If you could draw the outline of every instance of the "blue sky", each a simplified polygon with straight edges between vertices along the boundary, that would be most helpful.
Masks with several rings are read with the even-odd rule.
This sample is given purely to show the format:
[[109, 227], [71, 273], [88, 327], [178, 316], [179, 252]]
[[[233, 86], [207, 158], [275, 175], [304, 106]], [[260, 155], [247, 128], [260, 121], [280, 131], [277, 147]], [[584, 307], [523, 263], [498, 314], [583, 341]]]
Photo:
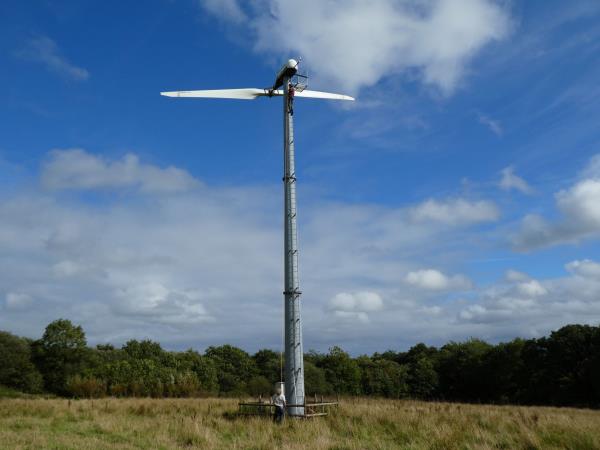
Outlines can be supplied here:
[[355, 353], [407, 348], [420, 340], [432, 344], [475, 336], [495, 342], [517, 336], [538, 336], [569, 322], [600, 322], [600, 85], [600, 7], [597, 2], [450, 0], [360, 2], [353, 0], [291, 2], [283, 0], [162, 0], [113, 3], [45, 0], [37, 2], [4, 1], [0, 8], [0, 185], [0, 328], [35, 337], [51, 319], [67, 317], [83, 325], [92, 343], [150, 337], [172, 348], [198, 347], [230, 342], [250, 350], [281, 345], [281, 104], [276, 98], [249, 102], [171, 99], [157, 95], [165, 90], [269, 86], [284, 59], [301, 56], [313, 89], [352, 94], [358, 99], [351, 105], [300, 99], [295, 108], [302, 278], [306, 348], [324, 349], [337, 344]]

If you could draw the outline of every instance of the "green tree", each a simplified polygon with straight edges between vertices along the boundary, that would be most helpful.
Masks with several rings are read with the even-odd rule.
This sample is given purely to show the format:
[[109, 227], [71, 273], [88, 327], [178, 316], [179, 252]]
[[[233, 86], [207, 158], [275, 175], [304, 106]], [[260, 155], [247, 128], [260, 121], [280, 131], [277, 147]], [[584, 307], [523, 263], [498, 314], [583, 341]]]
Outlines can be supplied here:
[[35, 356], [44, 379], [46, 388], [50, 391], [61, 394], [68, 394], [67, 381], [82, 371], [85, 367], [86, 345], [85, 334], [81, 326], [75, 326], [69, 320], [58, 319], [47, 326], [41, 339], [35, 343]]
[[432, 399], [437, 396], [439, 388], [439, 377], [435, 368], [435, 364], [434, 360], [426, 357], [420, 357], [408, 364], [408, 378], [409, 392], [412, 397], [422, 399]]
[[350, 356], [339, 347], [336, 346], [331, 348], [328, 354], [319, 362], [319, 366], [324, 369], [327, 381], [332, 387], [335, 393], [340, 394], [344, 394], [357, 395], [361, 393], [361, 375], [359, 366]]
[[159, 343], [149, 340], [144, 340], [140, 341], [136, 340], [130, 340], [121, 348], [130, 358], [137, 359], [149, 359], [159, 361], [164, 358], [164, 351]]
[[594, 396], [593, 360], [598, 357], [597, 348], [594, 348], [594, 344], [597, 327], [586, 325], [567, 325], [558, 330], [552, 332], [547, 341], [548, 354], [547, 359], [548, 375], [553, 381], [553, 393], [554, 403], [562, 405], [589, 405]]
[[281, 355], [278, 353], [268, 349], [263, 349], [255, 353], [252, 358], [254, 361], [259, 374], [267, 379], [273, 386], [275, 382], [281, 381]]
[[273, 390], [274, 385], [265, 377], [261, 375], [258, 375], [253, 377], [248, 381], [246, 390], [249, 394], [253, 396], [257, 396], [261, 395], [264, 397], [268, 397]]
[[517, 375], [520, 388], [518, 401], [527, 404], [549, 404], [553, 403], [554, 389], [549, 370], [548, 359], [548, 343], [546, 337], [539, 339], [531, 339], [524, 342], [521, 351], [522, 358], [525, 363]]
[[313, 362], [305, 360], [304, 365], [304, 369], [305, 389], [306, 395], [329, 395], [333, 393], [333, 388], [327, 381], [324, 370], [316, 366]]
[[600, 326], [595, 328], [595, 331], [591, 341], [591, 356], [589, 362], [589, 374], [591, 378], [591, 384], [592, 390], [590, 394], [590, 403], [596, 407], [600, 406]]
[[393, 361], [399, 364], [405, 364], [406, 353], [402, 352], [396, 352], [392, 350], [388, 350], [382, 353], [375, 352], [372, 357], [373, 360], [377, 360], [382, 359]]
[[103, 368], [104, 379], [107, 379], [107, 390], [110, 395], [119, 397], [129, 395], [130, 393], [129, 387], [132, 380], [132, 368], [130, 362], [124, 359], [106, 362]]
[[483, 378], [489, 381], [489, 390], [482, 400], [490, 402], [498, 402], [503, 403], [516, 402], [520, 401], [522, 389], [521, 382], [521, 377], [525, 363], [523, 359], [522, 353], [525, 341], [521, 339], [516, 339], [507, 343], [501, 343], [492, 348], [483, 359], [484, 370]]
[[96, 398], [103, 397], [106, 393], [106, 385], [104, 381], [94, 377], [87, 377], [76, 375], [67, 380], [67, 389], [70, 395], [80, 398]]
[[411, 348], [406, 354], [404, 359], [408, 368], [408, 382], [410, 395], [415, 398], [426, 399], [431, 399], [437, 397], [439, 386], [439, 377], [435, 367], [438, 350], [434, 347], [429, 347], [422, 343], [419, 343]]
[[43, 385], [43, 380], [40, 373], [33, 363], [30, 344], [28, 340], [16, 336], [0, 330], [0, 384], [22, 391], [32, 393], [41, 392]]
[[460, 343], [452, 342], [443, 346], [437, 359], [437, 370], [439, 374], [441, 394], [448, 399], [466, 401], [480, 401], [485, 398], [489, 389], [489, 381], [484, 376], [484, 359], [492, 346], [485, 342], [477, 339], [472, 339], [466, 342]]
[[390, 359], [373, 359], [366, 356], [361, 356], [356, 360], [360, 368], [362, 393], [369, 395], [393, 398], [399, 398], [408, 395], [408, 372], [407, 368]]
[[177, 364], [178, 370], [189, 370], [195, 373], [198, 379], [200, 391], [207, 394], [213, 394], [218, 392], [219, 388], [217, 373], [217, 370], [213, 360], [205, 356], [200, 355], [199, 353], [190, 349], [185, 352], [182, 352], [177, 355], [178, 365]]
[[217, 347], [210, 347], [205, 351], [205, 356], [212, 360], [217, 370], [217, 375], [220, 392], [232, 394], [246, 391], [246, 384], [257, 372], [256, 366], [253, 360], [248, 353], [236, 347], [229, 345], [224, 345]]
[[315, 350], [309, 350], [308, 352], [304, 354], [304, 363], [309, 362], [315, 365], [316, 366], [320, 366], [327, 355], [320, 353]]

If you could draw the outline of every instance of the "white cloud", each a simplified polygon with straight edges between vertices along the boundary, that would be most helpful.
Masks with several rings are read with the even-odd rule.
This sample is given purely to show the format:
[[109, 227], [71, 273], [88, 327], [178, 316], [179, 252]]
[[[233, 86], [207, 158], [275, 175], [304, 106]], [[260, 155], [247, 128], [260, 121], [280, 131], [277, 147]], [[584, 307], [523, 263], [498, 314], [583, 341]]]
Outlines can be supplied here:
[[33, 300], [31, 296], [27, 294], [18, 292], [10, 292], [6, 294], [5, 301], [5, 307], [9, 310], [16, 310], [25, 309], [29, 307], [33, 302]]
[[[172, 347], [213, 345], [223, 343], [276, 347], [280, 341], [281, 283], [281, 234], [279, 186], [267, 187], [240, 186], [233, 188], [208, 186], [178, 168], [158, 168], [133, 157], [110, 159], [82, 150], [52, 151], [41, 164], [42, 191], [31, 185], [26, 189], [5, 191], [0, 199], [0, 264], [7, 269], [0, 281], [0, 292], [24, 292], [44, 307], [13, 309], [1, 303], [0, 328], [35, 337], [46, 323], [60, 316], [67, 317], [83, 325], [91, 342], [111, 341], [117, 343], [133, 337], [152, 337]], [[445, 314], [415, 289], [409, 298], [402, 298], [398, 275], [406, 272], [433, 248], [440, 252], [448, 245], [460, 245], [460, 224], [472, 224], [471, 208], [458, 208], [458, 214], [468, 213], [469, 217], [442, 221], [413, 216], [421, 205], [398, 208], [360, 204], [328, 203], [319, 198], [305, 198], [300, 219], [302, 286], [307, 342], [327, 349], [331, 342], [349, 336], [352, 321], [378, 323], [389, 318], [381, 313], [385, 297], [398, 321], [428, 321]], [[110, 189], [120, 194], [105, 197], [100, 205], [85, 196], [63, 196], [62, 189]], [[361, 327], [361, 335], [367, 337], [370, 327]], [[447, 202], [431, 199], [439, 206]], [[451, 286], [459, 279], [449, 277]], [[330, 313], [323, 315], [323, 304]]]
[[530, 279], [530, 277], [526, 274], [512, 269], [508, 269], [505, 275], [505, 278], [509, 281], [525, 281]]
[[588, 164], [584, 169], [581, 174], [581, 179], [600, 179], [600, 154], [595, 154], [590, 160]]
[[595, 262], [588, 259], [584, 260], [576, 260], [571, 262], [566, 265], [566, 269], [570, 272], [586, 277], [600, 279], [600, 264], [596, 262]]
[[364, 291], [363, 292], [347, 293], [344, 292], [336, 294], [329, 302], [329, 308], [333, 313], [335, 317], [346, 320], [357, 320], [366, 324], [369, 320], [369, 313], [376, 312], [383, 309], [383, 301], [380, 295], [374, 292]]
[[600, 236], [600, 173], [596, 169], [598, 157], [596, 155], [582, 174], [586, 177], [579, 180], [574, 185], [555, 194], [556, 205], [562, 216], [558, 221], [551, 222], [538, 215], [528, 215], [523, 219], [521, 230], [513, 238], [513, 243], [517, 249], [527, 250], [564, 243], [577, 243], [583, 239]]
[[367, 313], [359, 311], [348, 311], [334, 310], [334, 317], [343, 320], [352, 322], [357, 321], [367, 324], [369, 321], [369, 317]]
[[417, 76], [425, 84], [434, 86], [446, 95], [455, 90], [468, 70], [469, 61], [487, 44], [505, 38], [511, 28], [508, 12], [494, 0], [381, 0], [373, 3], [360, 0], [305, 0], [302, 5], [286, 0], [253, 0], [246, 21], [239, 3], [229, 0], [216, 8], [214, 0], [201, 3], [210, 12], [225, 20], [244, 24], [251, 33], [257, 51], [270, 54], [276, 53], [286, 57], [291, 54], [301, 54], [324, 82], [330, 82], [351, 93], [355, 93], [362, 87], [373, 85], [386, 76], [402, 74], [408, 77]]
[[69, 189], [80, 190], [128, 188], [136, 189], [148, 193], [169, 193], [189, 190], [199, 185], [198, 181], [185, 171], [174, 167], [161, 168], [154, 166], [140, 163], [139, 158], [133, 154], [127, 154], [121, 160], [111, 161], [91, 154], [81, 149], [70, 149], [66, 150], [55, 150], [50, 153], [50, 158], [43, 164], [41, 177], [43, 186], [52, 190], [64, 190]]
[[[31, 337], [38, 337], [46, 323], [63, 316], [83, 325], [91, 344], [108, 341], [119, 344], [131, 338], [152, 338], [171, 348], [198, 348], [228, 342], [252, 350], [263, 347], [279, 348], [281, 338], [282, 294], [280, 185], [266, 187], [238, 186], [234, 188], [208, 186], [198, 181], [199, 188], [165, 194], [141, 190], [140, 185], [149, 182], [143, 175], [98, 203], [85, 196], [66, 196], [51, 189], [40, 190], [38, 184], [0, 192], [0, 264], [4, 269], [0, 282], [0, 328]], [[362, 204], [329, 203], [305, 190], [300, 217], [302, 304], [307, 348], [323, 350], [338, 342], [352, 352], [380, 350], [391, 342], [400, 348], [422, 340], [435, 344], [476, 335], [491, 340], [526, 334], [537, 323], [541, 331], [570, 322], [599, 320], [600, 311], [596, 311], [600, 280], [592, 275], [599, 263], [584, 259], [567, 264], [570, 275], [558, 280], [536, 280], [524, 274], [511, 276], [488, 288], [473, 287], [465, 275], [447, 274], [431, 268], [482, 250], [472, 239], [475, 232], [466, 221], [416, 220], [413, 213], [423, 204], [399, 208]], [[115, 176], [103, 173], [122, 163], [83, 152], [101, 162], [99, 171], [112, 182], [94, 182], [94, 186], [116, 186]], [[136, 167], [148, 167], [141, 160]]]
[[505, 191], [509, 191], [515, 189], [525, 194], [529, 194], [533, 193], [533, 189], [530, 186], [525, 180], [514, 173], [514, 167], [510, 166], [505, 168], [501, 171], [501, 179], [499, 183], [499, 187]]
[[26, 60], [43, 64], [49, 70], [67, 78], [78, 81], [83, 81], [88, 79], [90, 75], [88, 71], [71, 63], [68, 59], [63, 56], [55, 41], [46, 36], [41, 36], [30, 39], [26, 44], [16, 55]]
[[459, 316], [461, 319], [469, 321], [477, 317], [485, 315], [487, 312], [486, 308], [478, 304], [474, 305], [471, 305], [464, 309], [465, 310], [460, 311]]
[[468, 278], [462, 275], [448, 276], [437, 270], [433, 269], [424, 269], [410, 272], [405, 276], [405, 281], [409, 284], [422, 289], [431, 290], [463, 290], [471, 288], [472, 284]]
[[200, 4], [209, 12], [219, 17], [226, 19], [235, 23], [241, 23], [248, 18], [236, 0], [200, 0]]
[[383, 302], [379, 294], [372, 292], [357, 292], [355, 293], [340, 293], [331, 299], [330, 304], [330, 308], [334, 310], [347, 311], [360, 311], [369, 312], [382, 310]]
[[520, 293], [528, 297], [535, 297], [545, 295], [547, 291], [540, 283], [539, 281], [535, 280], [528, 280], [530, 281], [525, 281], [518, 284], [517, 288]]
[[499, 121], [493, 119], [483, 114], [479, 113], [478, 116], [479, 123], [486, 126], [488, 129], [498, 136], [503, 136], [503, 129]]
[[[279, 259], [278, 198], [267, 189], [248, 186], [238, 189], [204, 187], [177, 193], [186, 184], [160, 169], [138, 162], [128, 165], [127, 160], [111, 162], [79, 150], [74, 160], [92, 162], [65, 172], [61, 158], [50, 157], [52, 169], [43, 164], [42, 176], [51, 176], [53, 187], [90, 188], [125, 186], [117, 196], [109, 196], [101, 205], [86, 201], [86, 197], [57, 195], [54, 190], [38, 191], [33, 186], [18, 192], [4, 192], [0, 198], [0, 264], [4, 269], [0, 282], [0, 292], [25, 293], [36, 301], [36, 307], [15, 308], [18, 298], [12, 295], [0, 304], [0, 328], [35, 338], [51, 320], [64, 316], [83, 325], [91, 342], [122, 342], [131, 338], [151, 337], [171, 347], [212, 345], [227, 342], [242, 344], [248, 335], [254, 335], [256, 345], [276, 346], [279, 326], [275, 324], [264, 334], [251, 328], [263, 320], [265, 312], [281, 305]], [[172, 178], [177, 189], [167, 186]], [[84, 174], [89, 174], [92, 181], [84, 181]], [[169, 173], [185, 173], [178, 168]]]
[[135, 284], [117, 289], [115, 295], [121, 300], [113, 305], [114, 311], [119, 314], [135, 317], [146, 317], [151, 321], [166, 324], [191, 324], [214, 321], [213, 317], [207, 313], [206, 309], [201, 302], [203, 295], [201, 291], [182, 291], [170, 289], [160, 283], [153, 281], [149, 281], [143, 284]]
[[579, 182], [570, 189], [561, 191], [556, 196], [557, 206], [565, 216], [578, 219], [576, 221], [581, 221], [584, 226], [597, 230], [600, 225], [600, 179], [586, 179]]
[[543, 334], [568, 323], [586, 323], [597, 324], [600, 319], [600, 264], [590, 260], [569, 262], [565, 267], [571, 275], [552, 279], [541, 280], [529, 279], [525, 281], [521, 278], [491, 286], [478, 293], [478, 297], [473, 304], [464, 307], [458, 312], [457, 316], [461, 322], [485, 325], [507, 330], [520, 330], [510, 332], [527, 336], [526, 330], [539, 330], [535, 334]]
[[460, 198], [442, 201], [430, 199], [413, 208], [410, 213], [412, 220], [419, 222], [438, 222], [449, 225], [458, 225], [494, 221], [498, 219], [500, 214], [498, 209], [495, 204], [489, 201], [470, 201]]

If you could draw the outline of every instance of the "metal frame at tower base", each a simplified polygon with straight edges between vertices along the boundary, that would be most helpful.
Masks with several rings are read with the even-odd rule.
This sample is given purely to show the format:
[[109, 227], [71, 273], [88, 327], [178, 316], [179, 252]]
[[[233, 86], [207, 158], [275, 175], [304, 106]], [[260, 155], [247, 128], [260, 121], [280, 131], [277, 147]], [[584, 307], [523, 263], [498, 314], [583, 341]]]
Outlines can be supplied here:
[[284, 328], [285, 340], [285, 393], [287, 402], [290, 406], [287, 414], [300, 416], [304, 416], [304, 407], [298, 405], [305, 404], [302, 328], [298, 266], [297, 222], [295, 162], [293, 122], [293, 88], [290, 84], [290, 77], [285, 77], [283, 81], [284, 147], [284, 173], [283, 177], [284, 187], [284, 294], [285, 324]]

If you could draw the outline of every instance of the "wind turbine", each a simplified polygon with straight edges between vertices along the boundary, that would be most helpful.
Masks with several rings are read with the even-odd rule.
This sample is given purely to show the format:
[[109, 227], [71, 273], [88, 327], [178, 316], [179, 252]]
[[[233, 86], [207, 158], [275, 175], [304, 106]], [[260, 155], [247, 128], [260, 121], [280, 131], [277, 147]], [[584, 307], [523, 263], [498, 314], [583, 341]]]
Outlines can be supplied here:
[[[325, 92], [306, 90], [306, 76], [298, 74], [298, 61], [290, 59], [281, 68], [272, 87], [263, 89], [255, 88], [161, 92], [162, 96], [185, 98], [210, 98], [252, 100], [261, 97], [270, 97], [279, 96], [283, 97], [284, 170], [284, 292], [285, 312], [284, 316], [285, 354], [285, 391], [288, 405], [303, 405], [305, 400], [302, 329], [298, 267], [296, 184], [293, 121], [293, 102], [296, 97], [354, 101], [350, 96]], [[289, 415], [304, 415], [304, 409], [300, 406], [292, 406], [288, 408]]]

